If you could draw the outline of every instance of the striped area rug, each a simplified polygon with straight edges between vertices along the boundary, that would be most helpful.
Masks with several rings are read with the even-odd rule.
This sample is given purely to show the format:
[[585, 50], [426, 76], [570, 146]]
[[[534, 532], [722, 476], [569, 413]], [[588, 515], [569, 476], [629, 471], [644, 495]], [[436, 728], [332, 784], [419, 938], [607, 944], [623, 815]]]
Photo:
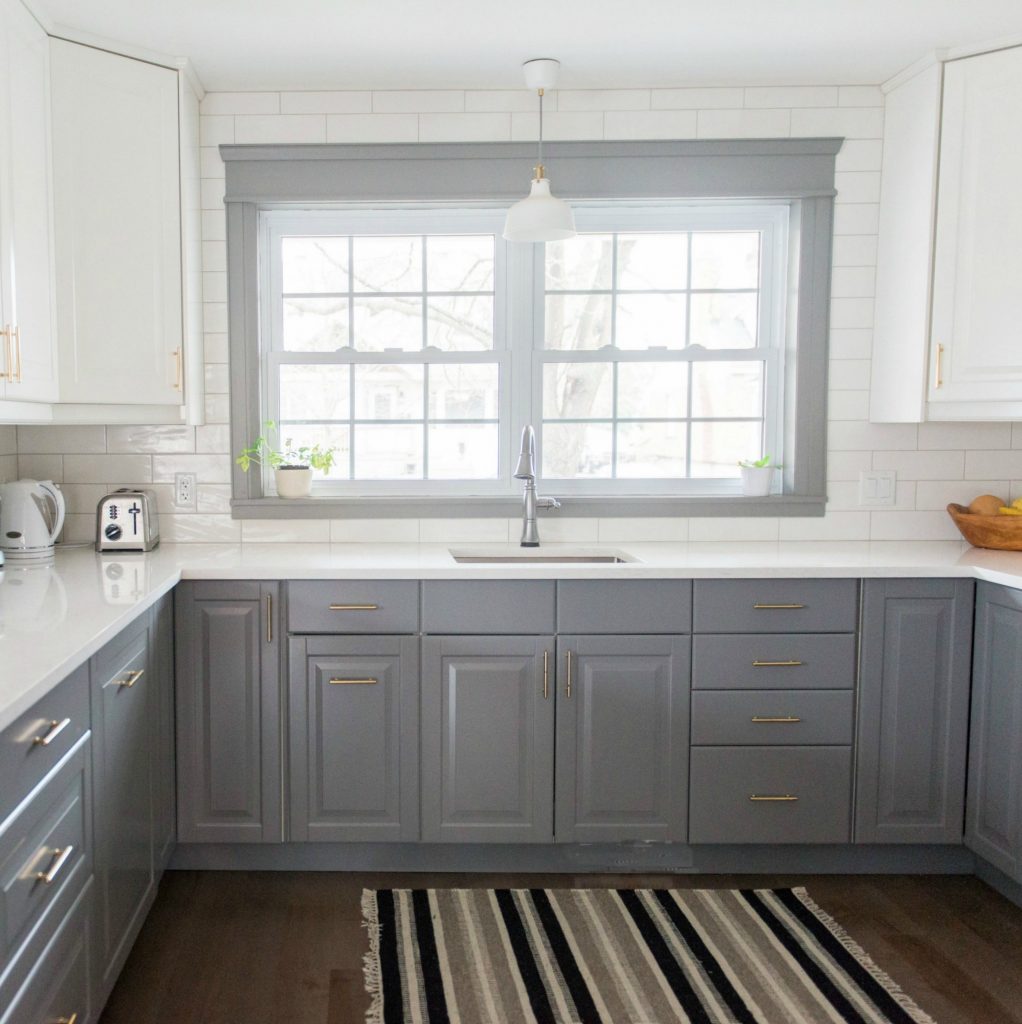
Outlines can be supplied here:
[[934, 1024], [801, 889], [744, 890], [448, 890], [364, 890], [362, 905], [371, 948], [365, 959], [365, 982], [372, 1001], [366, 1024], [828, 1024]]

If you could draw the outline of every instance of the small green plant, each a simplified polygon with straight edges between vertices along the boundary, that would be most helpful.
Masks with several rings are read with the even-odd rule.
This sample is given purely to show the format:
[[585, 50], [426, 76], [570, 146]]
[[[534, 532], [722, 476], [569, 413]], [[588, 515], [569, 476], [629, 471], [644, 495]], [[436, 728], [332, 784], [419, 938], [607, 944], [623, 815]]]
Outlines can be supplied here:
[[[771, 465], [771, 460], [772, 456], [766, 453], [762, 458], [755, 460], [740, 460], [737, 464], [742, 468], [766, 468]], [[780, 468], [780, 464], [774, 464], [774, 468]]]
[[[265, 465], [275, 469], [280, 468], [310, 468], [326, 473], [333, 467], [336, 448], [318, 445], [296, 447], [291, 438], [286, 438], [282, 447], [276, 447], [263, 435], [259, 435], [251, 446], [242, 450], [235, 462], [246, 472], [254, 465]], [[267, 436], [276, 432], [276, 424], [272, 421], [265, 421], [264, 426]]]

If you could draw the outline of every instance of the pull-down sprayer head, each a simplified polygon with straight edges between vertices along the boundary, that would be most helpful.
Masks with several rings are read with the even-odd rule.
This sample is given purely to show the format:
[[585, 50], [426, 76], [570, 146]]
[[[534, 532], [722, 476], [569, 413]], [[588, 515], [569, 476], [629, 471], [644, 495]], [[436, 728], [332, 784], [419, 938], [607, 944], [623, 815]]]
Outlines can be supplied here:
[[514, 474], [514, 478], [526, 480], [535, 478], [535, 460], [536, 450], [535, 435], [532, 425], [526, 425], [522, 432], [520, 453], [516, 470]]

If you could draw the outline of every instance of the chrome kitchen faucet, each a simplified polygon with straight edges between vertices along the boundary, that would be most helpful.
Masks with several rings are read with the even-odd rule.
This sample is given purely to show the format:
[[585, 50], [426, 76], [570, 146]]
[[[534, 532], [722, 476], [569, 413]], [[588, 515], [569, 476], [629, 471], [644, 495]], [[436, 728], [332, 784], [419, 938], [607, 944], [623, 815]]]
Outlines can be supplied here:
[[534, 429], [531, 425], [526, 425], [522, 430], [521, 449], [514, 477], [525, 482], [523, 497], [523, 523], [521, 547], [538, 547], [540, 544], [537, 525], [536, 514], [538, 508], [546, 508], [555, 509], [560, 508], [560, 502], [554, 497], [538, 497], [536, 493], [536, 445]]

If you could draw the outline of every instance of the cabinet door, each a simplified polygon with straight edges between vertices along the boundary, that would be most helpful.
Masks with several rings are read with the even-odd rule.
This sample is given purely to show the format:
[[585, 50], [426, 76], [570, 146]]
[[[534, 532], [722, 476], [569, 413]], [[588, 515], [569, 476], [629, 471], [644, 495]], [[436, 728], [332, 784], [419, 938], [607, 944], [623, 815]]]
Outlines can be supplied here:
[[972, 580], [906, 579], [865, 581], [859, 709], [856, 820], [857, 842], [960, 843], [962, 839], [968, 730], [973, 592]]
[[152, 758], [154, 850], [156, 870], [158, 877], [167, 865], [176, 839], [176, 777], [175, 754], [173, 616], [173, 596], [167, 593], [152, 609], [150, 620], [150, 673], [152, 678], [151, 699]]
[[1022, 318], [1022, 249], [1017, 242], [1022, 232], [1022, 148], [1017, 144], [1022, 130], [1022, 46], [950, 62], [945, 66], [932, 308], [930, 401], [938, 404], [958, 401], [1009, 402], [1017, 412], [1022, 381], [1022, 348], [1018, 341], [1018, 325]]
[[178, 838], [180, 842], [282, 842], [279, 663], [278, 584], [249, 581], [189, 581], [178, 586], [175, 607], [176, 618]]
[[418, 639], [414, 637], [327, 637], [298, 638], [290, 640], [290, 838], [294, 841], [412, 841], [418, 840]]
[[154, 681], [149, 674], [147, 622], [143, 619], [93, 658], [90, 668], [93, 696], [95, 827], [95, 867], [97, 879], [98, 956], [96, 977], [100, 992], [104, 995], [113, 984], [148, 909], [154, 887], [151, 788], [151, 689]]
[[559, 842], [590, 842], [629, 840], [686, 841], [687, 833], [690, 643], [687, 637], [657, 636], [571, 636], [558, 639], [556, 809], [556, 837]]
[[981, 583], [977, 593], [975, 651], [973, 680], [966, 843], [979, 856], [1022, 883], [1022, 592]]
[[54, 191], [58, 337], [61, 369], [61, 397], [64, 402], [175, 405], [182, 404], [182, 301], [177, 71], [55, 38], [51, 41]]
[[553, 745], [554, 741], [553, 638], [530, 636], [474, 637], [429, 637], [423, 640], [422, 717], [422, 795], [423, 839], [432, 842], [550, 842], [553, 837]]

